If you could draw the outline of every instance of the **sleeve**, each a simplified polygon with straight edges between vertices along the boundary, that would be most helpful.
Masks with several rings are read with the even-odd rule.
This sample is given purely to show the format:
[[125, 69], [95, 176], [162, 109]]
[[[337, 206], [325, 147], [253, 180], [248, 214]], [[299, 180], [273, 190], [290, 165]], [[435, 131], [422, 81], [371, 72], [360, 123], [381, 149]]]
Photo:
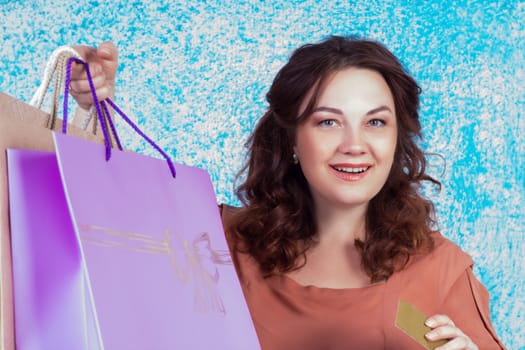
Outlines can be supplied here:
[[474, 275], [471, 266], [464, 271], [449, 290], [444, 302], [442, 310], [440, 312], [450, 317], [455, 324], [459, 328], [481, 349], [505, 349], [504, 345], [500, 341], [497, 336], [490, 321], [489, 300], [489, 293], [481, 283]]

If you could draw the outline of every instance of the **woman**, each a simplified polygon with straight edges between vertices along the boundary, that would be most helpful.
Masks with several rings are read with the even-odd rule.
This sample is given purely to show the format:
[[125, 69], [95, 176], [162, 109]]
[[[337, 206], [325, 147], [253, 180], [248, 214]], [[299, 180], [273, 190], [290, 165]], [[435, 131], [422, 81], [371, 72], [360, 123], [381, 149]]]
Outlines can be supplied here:
[[[422, 136], [418, 114], [420, 87], [406, 72], [395, 56], [379, 43], [355, 38], [331, 37], [324, 41], [299, 48], [277, 75], [267, 95], [269, 106], [249, 140], [250, 156], [245, 168], [246, 180], [237, 190], [244, 205], [241, 209], [221, 206], [225, 229], [242, 287], [263, 349], [419, 349], [424, 347], [442, 349], [503, 349], [489, 322], [488, 293], [473, 275], [471, 259], [457, 247], [433, 230], [433, 205], [418, 192], [423, 180], [441, 185], [425, 172], [426, 160], [415, 141]], [[97, 91], [102, 99], [112, 95], [117, 64], [117, 50], [108, 42], [98, 48], [77, 47], [94, 68]], [[79, 66], [73, 74], [72, 93], [83, 109], [88, 108], [92, 102], [83, 70]]]

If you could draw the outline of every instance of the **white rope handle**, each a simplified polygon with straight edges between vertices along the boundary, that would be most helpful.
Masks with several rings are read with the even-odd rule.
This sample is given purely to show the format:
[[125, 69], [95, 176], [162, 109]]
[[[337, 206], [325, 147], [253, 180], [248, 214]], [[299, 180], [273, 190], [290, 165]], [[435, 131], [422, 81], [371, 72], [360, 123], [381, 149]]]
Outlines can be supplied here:
[[[65, 69], [65, 63], [67, 63], [67, 58], [74, 57], [82, 59], [79, 53], [70, 46], [61, 46], [54, 51], [51, 55], [46, 65], [41, 83], [39, 87], [30, 102], [30, 105], [34, 106], [40, 109], [41, 107], [47, 91], [52, 80], [55, 72], [58, 68], [61, 73], [61, 78]], [[61, 84], [62, 79], [57, 79], [57, 82]], [[55, 91], [56, 89], [56, 82], [55, 84]]]
[[[54, 76], [54, 84], [50, 115], [47, 127], [52, 129], [57, 118], [57, 111], [59, 110], [60, 96], [63, 90], [65, 72], [69, 58], [73, 57], [82, 59], [79, 53], [70, 46], [61, 46], [52, 53], [46, 65], [41, 83], [39, 87], [30, 102], [31, 105], [39, 109], [41, 109], [47, 92]], [[87, 122], [84, 123], [86, 129], [91, 117], [89, 117]], [[90, 110], [89, 115], [93, 112]]]

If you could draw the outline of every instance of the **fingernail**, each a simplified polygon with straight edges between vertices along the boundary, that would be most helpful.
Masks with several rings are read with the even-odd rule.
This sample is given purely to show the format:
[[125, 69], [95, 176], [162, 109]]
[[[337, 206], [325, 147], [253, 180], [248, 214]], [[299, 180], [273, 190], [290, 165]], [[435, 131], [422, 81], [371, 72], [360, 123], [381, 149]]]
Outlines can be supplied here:
[[429, 327], [434, 327], [436, 325], [436, 321], [433, 319], [428, 319], [425, 321], [425, 325]]
[[428, 332], [430, 333], [426, 333], [425, 337], [430, 340], [434, 340], [436, 338], [437, 334], [433, 332]]
[[111, 53], [111, 49], [110, 51], [109, 47], [105, 46], [103, 46], [99, 48], [100, 51], [108, 55], [112, 54]]

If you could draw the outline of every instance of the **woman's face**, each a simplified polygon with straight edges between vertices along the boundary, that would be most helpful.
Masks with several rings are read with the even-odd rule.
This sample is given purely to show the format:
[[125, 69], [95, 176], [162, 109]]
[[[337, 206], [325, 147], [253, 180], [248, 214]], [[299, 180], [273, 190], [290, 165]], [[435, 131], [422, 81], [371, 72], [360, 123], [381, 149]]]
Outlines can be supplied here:
[[[312, 114], [298, 126], [294, 151], [297, 156], [303, 173], [308, 182], [316, 206], [339, 208], [352, 207], [366, 205], [380, 191], [387, 179], [393, 162], [397, 139], [397, 127], [395, 106], [392, 94], [381, 74], [372, 70], [356, 68], [347, 68], [332, 75], [321, 88], [317, 102]], [[304, 110], [310, 95], [303, 102], [300, 112]]]

